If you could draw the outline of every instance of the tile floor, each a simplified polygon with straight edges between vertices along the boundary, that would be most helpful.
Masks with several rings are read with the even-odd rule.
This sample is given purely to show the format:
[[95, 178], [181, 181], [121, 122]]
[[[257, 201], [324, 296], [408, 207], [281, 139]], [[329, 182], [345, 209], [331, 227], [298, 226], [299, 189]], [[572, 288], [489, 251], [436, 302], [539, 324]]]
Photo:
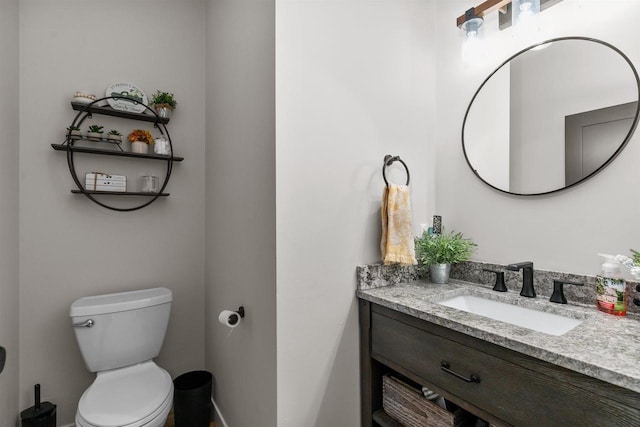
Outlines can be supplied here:
[[[164, 427], [175, 427], [174, 420], [173, 412], [171, 412], [168, 417]], [[211, 421], [210, 426], [211, 427], [215, 427], [215, 425], [214, 421]]]

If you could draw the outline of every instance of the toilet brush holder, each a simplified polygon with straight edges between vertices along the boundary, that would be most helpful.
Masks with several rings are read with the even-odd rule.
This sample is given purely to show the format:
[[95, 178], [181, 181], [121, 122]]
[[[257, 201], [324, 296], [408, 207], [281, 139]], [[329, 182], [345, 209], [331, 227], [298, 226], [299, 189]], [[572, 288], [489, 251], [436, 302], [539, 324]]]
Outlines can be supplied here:
[[40, 384], [34, 385], [35, 405], [25, 410], [20, 413], [22, 427], [56, 427], [56, 406], [50, 402], [40, 402]]

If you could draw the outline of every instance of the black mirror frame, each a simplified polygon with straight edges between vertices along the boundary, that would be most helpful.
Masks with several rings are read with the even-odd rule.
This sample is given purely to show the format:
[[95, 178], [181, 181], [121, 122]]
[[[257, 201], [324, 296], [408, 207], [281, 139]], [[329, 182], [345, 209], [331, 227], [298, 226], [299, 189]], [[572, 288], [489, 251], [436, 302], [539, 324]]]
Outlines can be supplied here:
[[[629, 58], [619, 49], [611, 44], [598, 39], [580, 36], [568, 36], [550, 39], [530, 46], [519, 51], [500, 64], [495, 70], [488, 75], [476, 91], [471, 100], [465, 112], [461, 133], [462, 147], [466, 162], [476, 177], [488, 186], [502, 193], [518, 196], [539, 196], [546, 195], [563, 191], [583, 183], [596, 175], [609, 165], [620, 153], [628, 143], [634, 133], [637, 126], [640, 114], [640, 78], [635, 67]], [[467, 154], [464, 137], [465, 127], [470, 110], [476, 98], [482, 89], [492, 76], [502, 68], [506, 64], [518, 56], [539, 46], [563, 40], [580, 40], [594, 42], [606, 46], [618, 53], [629, 65], [635, 77], [637, 90], [638, 99], [635, 116], [631, 127], [625, 138], [618, 148], [605, 163], [593, 172], [575, 183], [554, 190], [538, 193], [519, 193], [507, 191], [499, 188], [491, 184], [481, 177], [471, 163]]]

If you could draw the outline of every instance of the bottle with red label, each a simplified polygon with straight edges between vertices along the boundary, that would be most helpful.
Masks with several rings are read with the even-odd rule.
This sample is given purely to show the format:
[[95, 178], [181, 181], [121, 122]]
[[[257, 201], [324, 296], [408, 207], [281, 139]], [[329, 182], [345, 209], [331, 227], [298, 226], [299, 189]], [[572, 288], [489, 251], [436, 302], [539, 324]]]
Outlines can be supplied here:
[[621, 277], [620, 270], [620, 264], [616, 262], [615, 257], [610, 255], [602, 254], [597, 254], [606, 260], [602, 265], [602, 270], [601, 274], [596, 276], [596, 299], [598, 310], [610, 314], [621, 316], [625, 316], [627, 311], [626, 298], [626, 281]]

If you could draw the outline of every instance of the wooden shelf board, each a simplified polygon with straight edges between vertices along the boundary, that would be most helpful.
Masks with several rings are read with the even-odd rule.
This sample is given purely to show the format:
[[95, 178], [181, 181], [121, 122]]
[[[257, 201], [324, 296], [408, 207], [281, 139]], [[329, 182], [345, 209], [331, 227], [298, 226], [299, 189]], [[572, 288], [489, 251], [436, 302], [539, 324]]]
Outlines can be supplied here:
[[95, 106], [87, 107], [87, 104], [80, 103], [71, 101], [72, 109], [78, 111], [85, 111], [94, 114], [99, 114], [142, 121], [166, 124], [169, 122], [169, 118], [159, 118], [154, 115], [150, 115], [142, 113], [138, 113], [116, 110], [107, 106]]
[[[70, 150], [74, 152], [104, 155], [130, 157], [151, 159], [158, 160], [169, 160], [170, 158], [167, 156], [158, 155], [153, 153], [143, 154], [130, 152], [88, 147], [76, 146], [71, 146]], [[51, 144], [52, 148], [57, 151], [67, 151], [67, 145], [63, 144]], [[180, 162], [185, 159], [182, 157], [174, 156], [172, 159], [176, 162]]]
[[[81, 190], [77, 189], [72, 189], [70, 193], [79, 194], [104, 195], [108, 195], [131, 196], [139, 196], [154, 197], [159, 193], [141, 192], [129, 192], [107, 191]], [[166, 197], [170, 195], [170, 193], [160, 193], [159, 196], [162, 197]]]

